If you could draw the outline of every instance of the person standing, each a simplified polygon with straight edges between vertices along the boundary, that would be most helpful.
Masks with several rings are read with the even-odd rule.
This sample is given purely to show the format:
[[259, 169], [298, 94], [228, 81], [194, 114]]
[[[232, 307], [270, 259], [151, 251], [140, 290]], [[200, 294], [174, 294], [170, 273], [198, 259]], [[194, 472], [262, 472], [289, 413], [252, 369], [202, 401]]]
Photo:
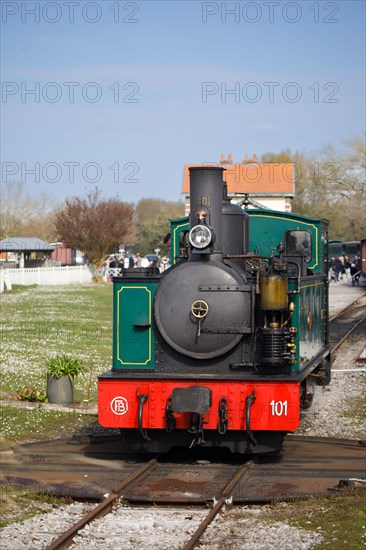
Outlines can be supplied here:
[[341, 259], [338, 257], [336, 257], [334, 264], [335, 278], [335, 282], [338, 282], [342, 273], [343, 265]]
[[344, 259], [344, 266], [346, 279], [347, 281], [350, 277], [351, 263], [348, 256], [345, 256]]

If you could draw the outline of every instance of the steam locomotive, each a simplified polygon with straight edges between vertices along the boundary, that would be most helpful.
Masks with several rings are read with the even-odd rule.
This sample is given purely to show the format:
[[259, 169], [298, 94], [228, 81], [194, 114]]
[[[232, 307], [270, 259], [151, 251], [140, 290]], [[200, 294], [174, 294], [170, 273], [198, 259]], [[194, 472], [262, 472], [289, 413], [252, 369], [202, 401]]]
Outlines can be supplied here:
[[158, 275], [148, 268], [124, 269], [122, 275], [113, 279], [114, 322], [113, 327], [113, 365], [111, 371], [98, 376], [98, 421], [104, 427], [120, 429], [124, 449], [163, 452], [174, 446], [228, 447], [232, 452], [249, 453], [269, 452], [281, 448], [285, 434], [299, 427], [301, 408], [311, 406], [314, 385], [327, 385], [330, 381], [330, 355], [328, 343], [328, 294], [327, 221], [293, 214], [262, 209], [244, 209], [229, 201], [221, 167], [191, 167], [190, 172], [190, 217], [171, 221], [171, 268]]

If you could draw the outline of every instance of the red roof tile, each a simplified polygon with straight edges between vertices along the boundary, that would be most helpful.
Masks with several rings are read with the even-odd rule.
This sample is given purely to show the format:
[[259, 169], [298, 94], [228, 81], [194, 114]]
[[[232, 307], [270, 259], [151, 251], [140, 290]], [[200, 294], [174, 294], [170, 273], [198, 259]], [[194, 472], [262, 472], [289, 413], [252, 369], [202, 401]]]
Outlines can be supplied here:
[[[253, 194], [285, 194], [290, 196], [294, 194], [294, 168], [293, 163], [249, 163], [247, 164], [235, 163], [226, 166], [223, 176], [228, 186], [228, 194], [242, 194], [246, 193]], [[183, 180], [182, 193], [189, 194], [189, 172], [187, 168], [197, 166], [221, 166], [218, 164], [206, 164], [202, 165], [196, 164], [191, 164], [184, 167], [184, 176]]]

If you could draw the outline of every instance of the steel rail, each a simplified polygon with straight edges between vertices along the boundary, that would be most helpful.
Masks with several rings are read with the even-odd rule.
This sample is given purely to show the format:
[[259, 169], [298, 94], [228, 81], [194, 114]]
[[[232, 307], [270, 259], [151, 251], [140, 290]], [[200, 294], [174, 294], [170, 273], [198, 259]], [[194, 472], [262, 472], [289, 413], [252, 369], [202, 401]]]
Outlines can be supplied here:
[[199, 540], [213, 519], [214, 519], [225, 503], [233, 490], [246, 472], [250, 467], [254, 465], [253, 461], [251, 461], [242, 465], [230, 482], [226, 486], [222, 491], [222, 495], [218, 501], [211, 510], [206, 517], [201, 523], [195, 532], [183, 547], [183, 550], [192, 550], [196, 545]]
[[346, 314], [346, 313], [350, 313], [352, 311], [356, 311], [359, 309], [365, 308], [363, 304], [357, 305], [360, 300], [366, 296], [366, 293], [361, 294], [356, 300], [347, 306], [342, 310], [340, 312], [336, 313], [331, 317], [329, 318], [329, 322], [331, 322]]
[[365, 321], [366, 317], [366, 315], [363, 316], [363, 317], [353, 324], [349, 331], [341, 338], [341, 340], [334, 345], [331, 350], [331, 353], [335, 353], [335, 352], [350, 335], [351, 334], [352, 334], [361, 323]]
[[140, 468], [120, 484], [115, 492], [106, 498], [93, 509], [88, 512], [84, 517], [61, 535], [48, 546], [47, 545], [46, 550], [58, 550], [68, 548], [73, 543], [73, 539], [81, 529], [85, 527], [85, 525], [98, 518], [107, 515], [111, 510], [113, 506], [121, 495], [126, 486], [130, 484], [156, 465], [159, 459], [154, 458]]

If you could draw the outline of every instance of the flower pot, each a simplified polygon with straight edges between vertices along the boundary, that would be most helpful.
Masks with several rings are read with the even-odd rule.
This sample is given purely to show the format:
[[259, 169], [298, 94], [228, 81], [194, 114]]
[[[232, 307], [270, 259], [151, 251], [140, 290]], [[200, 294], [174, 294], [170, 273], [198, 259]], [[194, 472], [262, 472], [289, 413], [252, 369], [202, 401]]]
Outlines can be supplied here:
[[55, 377], [51, 375], [47, 375], [47, 396], [49, 403], [64, 404], [72, 404], [74, 400], [73, 382], [68, 375], [64, 375], [59, 378], [55, 378]]

